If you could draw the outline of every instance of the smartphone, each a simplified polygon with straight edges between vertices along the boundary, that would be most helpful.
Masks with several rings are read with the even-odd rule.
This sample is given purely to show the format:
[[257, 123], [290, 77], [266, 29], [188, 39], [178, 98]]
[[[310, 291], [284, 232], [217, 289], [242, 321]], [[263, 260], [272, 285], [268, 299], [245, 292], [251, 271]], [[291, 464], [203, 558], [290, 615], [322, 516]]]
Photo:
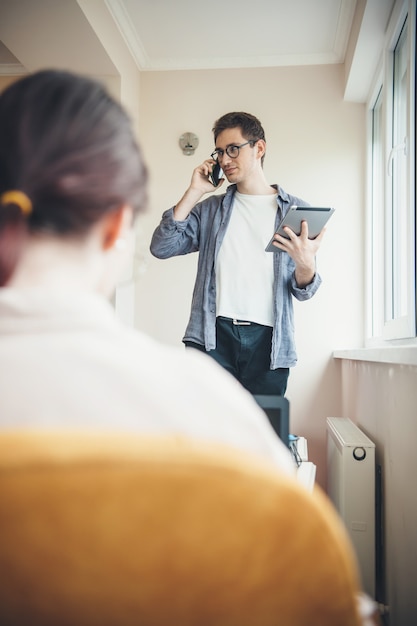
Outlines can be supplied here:
[[223, 171], [218, 162], [216, 162], [211, 173], [209, 175], [209, 179], [212, 184], [216, 187], [217, 187], [220, 181], [223, 177]]

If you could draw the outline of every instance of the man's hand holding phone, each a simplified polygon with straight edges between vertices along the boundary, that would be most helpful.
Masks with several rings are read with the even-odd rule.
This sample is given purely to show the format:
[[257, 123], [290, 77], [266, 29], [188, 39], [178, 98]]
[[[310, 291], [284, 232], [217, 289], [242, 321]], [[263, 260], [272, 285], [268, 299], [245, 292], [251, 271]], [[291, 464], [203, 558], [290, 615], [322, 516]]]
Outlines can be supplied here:
[[193, 171], [190, 188], [201, 191], [203, 194], [212, 192], [214, 187], [220, 186], [224, 180], [224, 174], [218, 162], [212, 159], [207, 159]]
[[213, 159], [207, 159], [200, 165], [194, 169], [191, 180], [191, 183], [181, 199], [174, 208], [174, 219], [178, 221], [186, 219], [194, 206], [199, 202], [203, 195], [207, 193], [213, 192], [213, 188], [217, 188], [221, 186], [225, 180], [223, 172], [218, 163]]

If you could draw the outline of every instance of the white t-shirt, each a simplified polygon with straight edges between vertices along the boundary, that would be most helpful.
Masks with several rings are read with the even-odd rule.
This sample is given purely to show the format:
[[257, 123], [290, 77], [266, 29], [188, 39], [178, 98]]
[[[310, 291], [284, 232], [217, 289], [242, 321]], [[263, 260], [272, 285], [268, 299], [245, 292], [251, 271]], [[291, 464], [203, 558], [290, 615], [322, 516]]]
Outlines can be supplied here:
[[197, 351], [164, 346], [138, 331], [125, 327], [117, 320], [110, 304], [103, 298], [94, 294], [43, 291], [35, 289], [22, 290], [2, 288], [0, 292], [0, 428], [45, 428], [102, 429], [150, 434], [173, 434], [227, 444], [273, 461], [285, 472], [294, 472], [294, 466], [290, 453], [274, 432], [265, 415], [248, 392], [210, 357]]
[[273, 255], [265, 250], [274, 230], [276, 211], [276, 194], [264, 195], [247, 195], [236, 192], [229, 224], [216, 260], [216, 315], [251, 321], [268, 326], [273, 326]]

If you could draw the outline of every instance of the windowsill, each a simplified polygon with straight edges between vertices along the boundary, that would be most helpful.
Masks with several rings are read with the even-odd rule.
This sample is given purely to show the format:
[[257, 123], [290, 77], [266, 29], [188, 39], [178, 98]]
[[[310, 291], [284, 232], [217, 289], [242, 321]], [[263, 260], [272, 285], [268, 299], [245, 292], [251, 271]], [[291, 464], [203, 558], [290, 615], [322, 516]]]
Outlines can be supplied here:
[[408, 365], [413, 365], [417, 366], [417, 344], [410, 346], [398, 346], [374, 348], [366, 348], [342, 350], [337, 350], [333, 352], [333, 357], [338, 359], [353, 360], [382, 363]]

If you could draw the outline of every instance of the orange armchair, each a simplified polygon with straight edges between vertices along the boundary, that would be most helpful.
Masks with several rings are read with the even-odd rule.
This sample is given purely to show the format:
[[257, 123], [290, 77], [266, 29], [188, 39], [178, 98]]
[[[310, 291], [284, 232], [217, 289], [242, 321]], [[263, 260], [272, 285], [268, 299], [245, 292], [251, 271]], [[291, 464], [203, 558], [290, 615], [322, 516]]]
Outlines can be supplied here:
[[359, 588], [355, 559], [343, 527], [326, 496], [317, 487], [312, 495], [294, 480], [281, 476], [273, 466], [234, 450], [173, 438], [94, 434], [14, 432], [0, 434], [0, 623], [9, 626], [282, 626], [358, 626], [359, 622], [356, 599]]

